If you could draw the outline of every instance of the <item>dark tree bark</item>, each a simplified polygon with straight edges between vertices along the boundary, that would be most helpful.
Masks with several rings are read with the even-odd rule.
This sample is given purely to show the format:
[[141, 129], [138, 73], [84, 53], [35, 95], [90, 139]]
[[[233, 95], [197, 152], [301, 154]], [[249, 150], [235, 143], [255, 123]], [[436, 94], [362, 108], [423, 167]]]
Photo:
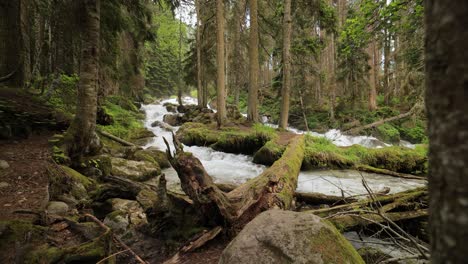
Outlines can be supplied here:
[[292, 31], [291, 10], [291, 0], [285, 0], [284, 3], [283, 31], [283, 69], [282, 92], [281, 90], [282, 100], [280, 118], [279, 127], [285, 129], [287, 128], [288, 124], [290, 101], [291, 79], [291, 64], [290, 57], [291, 35]]
[[78, 161], [83, 156], [95, 152], [100, 146], [99, 139], [96, 132], [97, 93], [98, 89], [99, 53], [100, 25], [100, 0], [83, 0], [84, 24], [83, 30], [81, 59], [80, 72], [80, 78], [78, 90], [78, 99], [75, 117], [67, 133], [67, 140], [66, 145], [68, 154], [73, 161]]
[[429, 182], [430, 204], [431, 246], [431, 263], [466, 263], [466, 242], [468, 238], [468, 114], [468, 52], [466, 52], [466, 45], [468, 38], [468, 1], [462, 0], [445, 1], [441, 0], [429, 0], [425, 2], [426, 8], [426, 80], [427, 86], [426, 99], [429, 124], [430, 151], [429, 156]]
[[257, 0], [249, 0], [250, 18], [250, 27], [249, 50], [249, 86], [248, 101], [247, 120], [254, 122], [258, 122], [259, 118], [258, 113], [258, 101], [259, 79], [260, 70], [259, 67], [259, 51], [258, 53], [259, 45], [258, 18], [258, 5]]
[[3, 1], [0, 5], [0, 75], [1, 81], [9, 85], [22, 86], [23, 82], [22, 73], [22, 61], [21, 59], [23, 56], [21, 47], [22, 37], [20, 25], [21, 11], [20, 1]]
[[224, 5], [223, 0], [216, 0], [216, 17], [217, 39], [217, 88], [217, 119], [219, 126], [223, 125], [226, 121], [226, 102], [225, 79], [225, 58], [224, 51], [225, 53], [224, 32], [224, 23], [225, 25], [224, 16]]
[[203, 95], [202, 74], [201, 49], [202, 44], [201, 41], [201, 37], [202, 23], [201, 21], [200, 0], [195, 0], [195, 4], [197, 19], [196, 40], [197, 63], [197, 92], [198, 106], [200, 106], [204, 108], [207, 106], [203, 99]]

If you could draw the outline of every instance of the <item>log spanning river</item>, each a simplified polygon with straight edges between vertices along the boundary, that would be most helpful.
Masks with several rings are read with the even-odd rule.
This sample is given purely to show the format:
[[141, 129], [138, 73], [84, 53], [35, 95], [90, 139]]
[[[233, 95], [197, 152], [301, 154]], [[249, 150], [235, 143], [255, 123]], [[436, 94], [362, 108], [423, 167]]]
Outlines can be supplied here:
[[[425, 181], [404, 179], [370, 173], [366, 173], [350, 170], [313, 170], [309, 171], [301, 171], [298, 181], [297, 191], [302, 192], [315, 192], [330, 195], [340, 195], [351, 196], [364, 194], [368, 193], [362, 185], [362, 176], [366, 179], [370, 187], [375, 191], [381, 190], [385, 187], [389, 187], [392, 193], [399, 192], [420, 187], [425, 185]], [[246, 155], [226, 153], [212, 150], [211, 148], [194, 146], [189, 147], [185, 145], [184, 150], [193, 153], [202, 163], [206, 170], [214, 179], [216, 183], [232, 183], [239, 184], [244, 182], [251, 178], [255, 177], [264, 171], [266, 167], [252, 162], [253, 158]], [[154, 140], [144, 147], [156, 147], [162, 150], [166, 149], [163, 139], [164, 136], [171, 143], [171, 132], [166, 128], [162, 128], [159, 126], [151, 127], [155, 121], [163, 122], [164, 115], [170, 114], [163, 105], [166, 103], [177, 103], [176, 99], [168, 99], [155, 104], [143, 105], [142, 108], [146, 114], [145, 126], [155, 134]], [[343, 135], [337, 130], [331, 130], [324, 134], [320, 134], [311, 132], [312, 135], [325, 137], [331, 140], [335, 144], [339, 146], [348, 146], [356, 144], [371, 148], [375, 148], [387, 146], [387, 144], [372, 137], [362, 136], [351, 136]], [[179, 184], [178, 178], [176, 172], [171, 168], [163, 171], [166, 175], [168, 182], [169, 188], [176, 189]], [[196, 104], [196, 100], [189, 97], [184, 97], [184, 104]], [[400, 143], [407, 147], [415, 147], [405, 141]], [[290, 129], [294, 133], [303, 133], [305, 132], [294, 129]], [[172, 127], [175, 133], [180, 127]]]

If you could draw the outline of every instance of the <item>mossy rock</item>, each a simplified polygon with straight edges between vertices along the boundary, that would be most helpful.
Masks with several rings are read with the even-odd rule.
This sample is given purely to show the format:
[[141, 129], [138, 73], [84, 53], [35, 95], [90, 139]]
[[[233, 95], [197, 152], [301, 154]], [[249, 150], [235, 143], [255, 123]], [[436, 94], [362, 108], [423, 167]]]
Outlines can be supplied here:
[[[365, 262], [366, 263], [379, 263], [388, 259], [392, 258], [390, 255], [386, 254], [380, 250], [376, 248], [372, 247], [363, 247], [357, 250], [359, 254]], [[391, 264], [396, 264], [399, 262], [397, 261], [393, 262], [388, 262]]]
[[267, 263], [308, 263], [312, 264], [316, 263], [345, 264], [350, 263], [357, 264], [364, 263], [361, 257], [353, 247], [339, 232], [334, 226], [319, 217], [312, 214], [278, 210], [269, 210], [262, 213], [249, 223], [243, 229], [225, 249], [222, 254], [219, 262], [220, 264], [243, 263], [256, 263], [260, 264]]
[[157, 204], [159, 199], [158, 198], [157, 194], [153, 191], [144, 189], [145, 190], [140, 191], [137, 196], [136, 199], [140, 204], [143, 208], [145, 212], [146, 211], [149, 209], [153, 208], [155, 204]]
[[151, 157], [159, 164], [162, 169], [171, 167], [171, 165], [167, 157], [167, 155], [165, 152], [158, 149], [154, 147], [151, 147], [145, 150], [151, 153]]
[[171, 166], [167, 157], [166, 153], [157, 149], [154, 147], [150, 147], [150, 148], [142, 150], [136, 150], [130, 158], [130, 156], [127, 158], [139, 161], [145, 161], [150, 162], [162, 168], [162, 169], [167, 168]]
[[64, 165], [60, 165], [60, 170], [55, 170], [55, 173], [50, 174], [49, 178], [50, 186], [49, 190], [51, 199], [56, 198], [62, 197], [62, 195], [70, 194], [78, 201], [86, 203], [89, 199], [88, 192], [93, 191], [97, 182], [93, 179], [85, 176], [73, 169]]
[[112, 169], [111, 174], [117, 176], [125, 177], [131, 180], [142, 182], [142, 181], [146, 181], [155, 177], [161, 174], [161, 168], [153, 163], [145, 161], [137, 161], [118, 158], [111, 158]]

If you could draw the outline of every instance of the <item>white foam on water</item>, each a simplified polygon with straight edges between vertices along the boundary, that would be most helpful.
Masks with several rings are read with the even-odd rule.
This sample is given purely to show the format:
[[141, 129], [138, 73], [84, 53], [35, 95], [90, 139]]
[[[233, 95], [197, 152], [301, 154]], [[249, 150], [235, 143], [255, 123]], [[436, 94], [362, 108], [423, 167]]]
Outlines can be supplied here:
[[[349, 196], [365, 194], [367, 192], [362, 185], [362, 181], [361, 174], [365, 177], [369, 185], [375, 192], [385, 187], [389, 187], [392, 193], [402, 191], [419, 187], [424, 185], [426, 181], [402, 179], [377, 174], [365, 173], [350, 170], [340, 171], [329, 171], [302, 171], [299, 176], [297, 190], [301, 192], [316, 192], [331, 195], [341, 195], [343, 190], [344, 196]], [[185, 146], [183, 150], [193, 153], [202, 163], [208, 173], [218, 183], [227, 183], [240, 184], [245, 182], [249, 179], [256, 177], [266, 169], [266, 167], [252, 162], [252, 157], [240, 154], [233, 154], [216, 151], [208, 147], [190, 146], [192, 147]], [[146, 113], [145, 126], [156, 135], [153, 140], [144, 147], [155, 147], [161, 150], [166, 150], [166, 145], [164, 144], [163, 137], [167, 139], [172, 149], [172, 132], [158, 126], [152, 127], [151, 125], [156, 121], [163, 122], [164, 115], [174, 113], [169, 113], [163, 105], [167, 103], [177, 104], [177, 99], [167, 99], [155, 104], [143, 105], [142, 108]], [[324, 134], [312, 132], [307, 132], [313, 135], [329, 138], [335, 144], [339, 146], [349, 146], [355, 144], [359, 144], [368, 147], [382, 147], [387, 145], [373, 137], [344, 135], [338, 130], [331, 130]], [[169, 184], [177, 185], [179, 181], [176, 172], [171, 168], [164, 170]], [[188, 105], [197, 103], [196, 99], [189, 97], [183, 97], [184, 104]], [[291, 128], [290, 130], [295, 133], [301, 134], [305, 132]], [[172, 127], [174, 134], [180, 127]]]

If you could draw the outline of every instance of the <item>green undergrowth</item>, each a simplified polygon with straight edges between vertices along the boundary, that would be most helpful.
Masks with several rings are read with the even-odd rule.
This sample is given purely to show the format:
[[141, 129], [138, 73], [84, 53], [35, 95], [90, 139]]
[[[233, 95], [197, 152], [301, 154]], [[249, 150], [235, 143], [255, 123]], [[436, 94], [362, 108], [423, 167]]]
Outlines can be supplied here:
[[126, 140], [133, 138], [138, 138], [139, 134], [146, 130], [143, 125], [142, 120], [144, 119], [144, 115], [138, 111], [138, 109], [131, 101], [124, 99], [120, 97], [113, 96], [108, 98], [102, 106], [104, 110], [107, 114], [111, 116], [114, 121], [111, 125], [97, 125], [101, 130]]
[[427, 173], [427, 147], [423, 145], [419, 145], [415, 150], [397, 146], [386, 147], [377, 149], [370, 149], [359, 145], [355, 145], [348, 147], [338, 147], [326, 138], [315, 137], [308, 135], [306, 137], [306, 152], [303, 164], [303, 169], [330, 168], [342, 169], [351, 168], [357, 165], [365, 165], [401, 173], [405, 173], [418, 175]]

